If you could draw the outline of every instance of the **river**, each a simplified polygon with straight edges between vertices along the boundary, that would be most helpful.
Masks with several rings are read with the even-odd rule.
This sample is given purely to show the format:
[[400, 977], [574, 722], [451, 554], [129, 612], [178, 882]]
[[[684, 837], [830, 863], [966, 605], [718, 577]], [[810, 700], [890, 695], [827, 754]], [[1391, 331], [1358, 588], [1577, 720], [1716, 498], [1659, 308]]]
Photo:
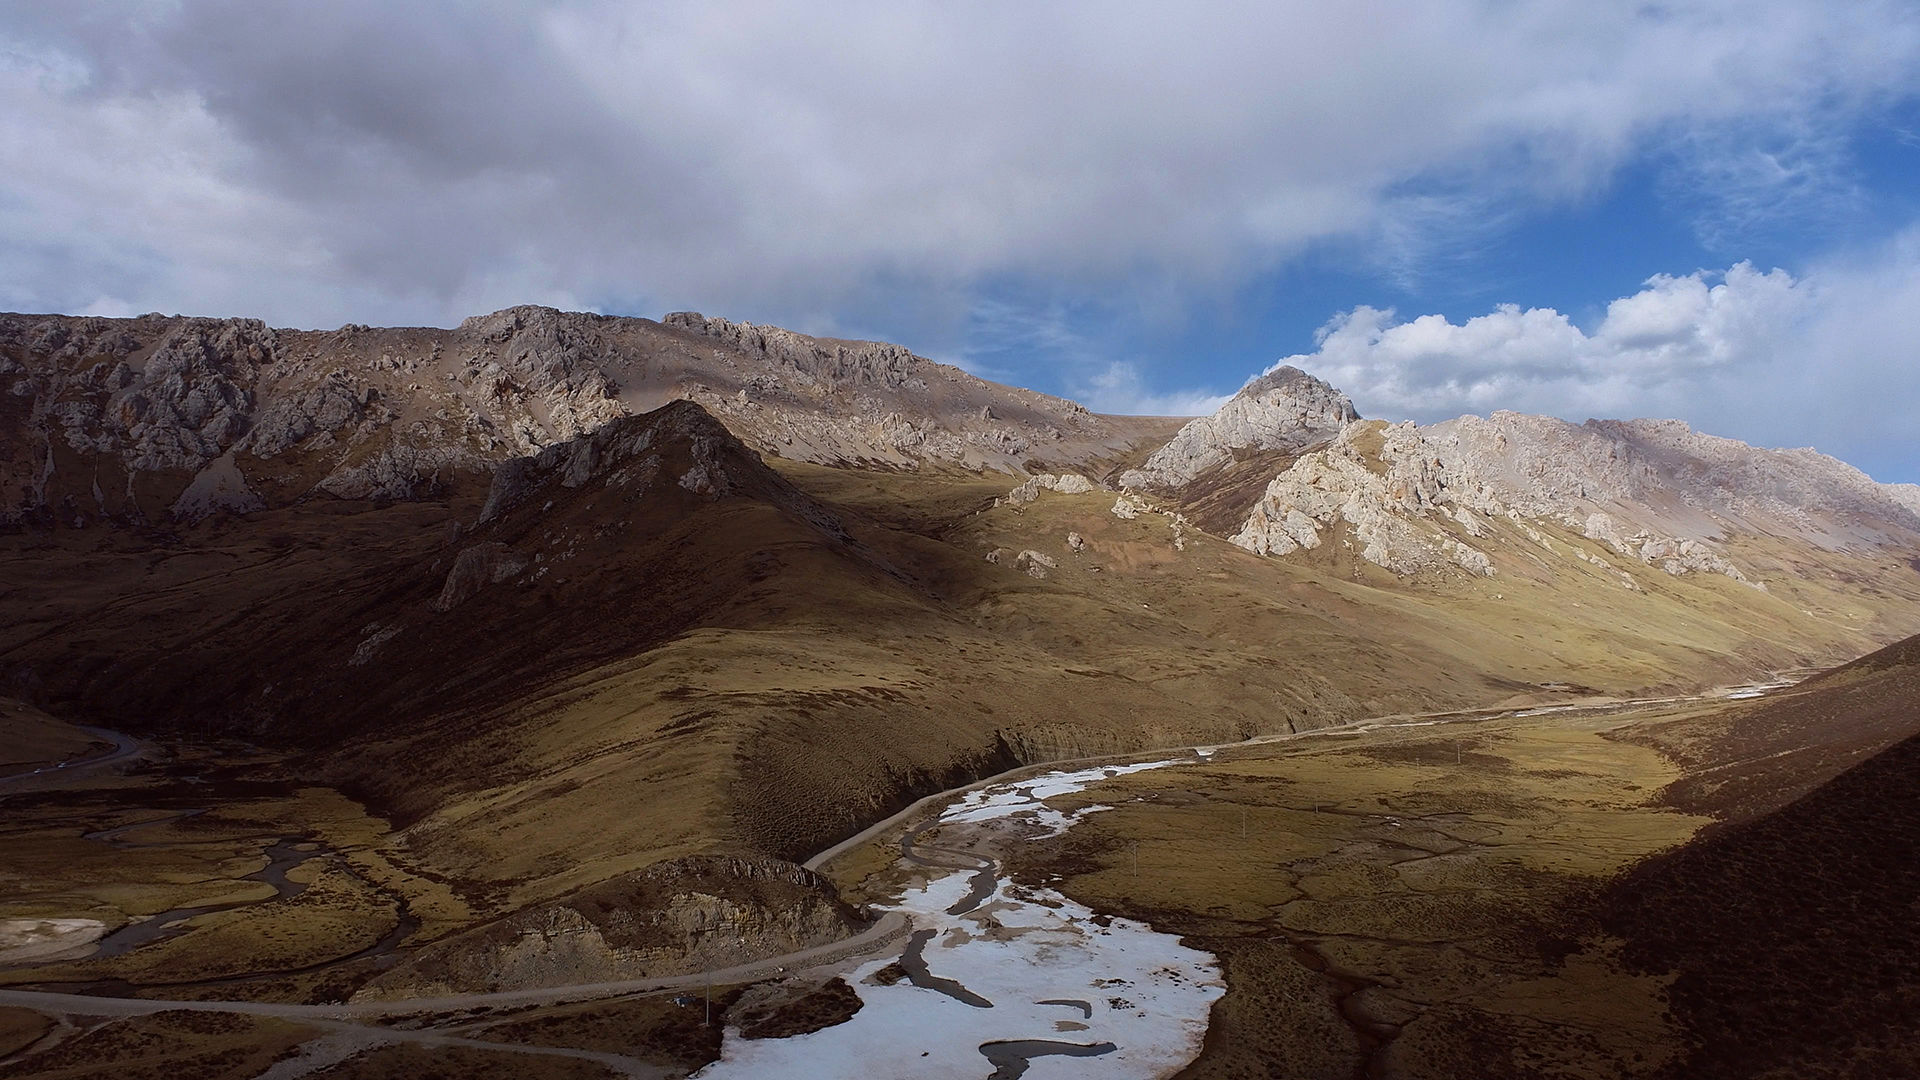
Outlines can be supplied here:
[[[864, 1002], [861, 1010], [845, 1023], [789, 1039], [749, 1040], [727, 1031], [721, 1060], [695, 1075], [704, 1080], [771, 1076], [846, 1077], [1091, 1078], [1156, 1077], [1176, 1071], [1199, 1053], [1212, 1004], [1226, 989], [1214, 957], [1136, 921], [1102, 916], [1051, 889], [1021, 886], [1001, 876], [983, 838], [990, 829], [1003, 837], [1010, 818], [1032, 837], [1056, 835], [1098, 806], [1067, 814], [1043, 805], [1046, 798], [1081, 790], [1116, 775], [1172, 765], [1172, 760], [1051, 773], [970, 791], [903, 839], [902, 856], [933, 874], [885, 907], [908, 914], [915, 928], [900, 956], [871, 960], [844, 976]], [[937, 829], [937, 846], [921, 839]], [[876, 978], [890, 970], [898, 979]]]

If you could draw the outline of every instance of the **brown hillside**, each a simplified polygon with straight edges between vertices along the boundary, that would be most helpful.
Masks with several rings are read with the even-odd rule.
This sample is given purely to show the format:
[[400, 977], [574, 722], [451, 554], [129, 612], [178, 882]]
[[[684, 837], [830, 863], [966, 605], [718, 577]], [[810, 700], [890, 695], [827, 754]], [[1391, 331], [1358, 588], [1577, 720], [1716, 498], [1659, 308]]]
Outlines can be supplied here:
[[[1798, 716], [1803, 734], [1830, 745], [1851, 731], [1864, 759], [1788, 804], [1756, 818], [1735, 821], [1634, 869], [1610, 888], [1604, 906], [1608, 928], [1628, 941], [1627, 959], [1645, 972], [1676, 974], [1669, 993], [1672, 1008], [1692, 1036], [1691, 1053], [1672, 1075], [1691, 1077], [1883, 1077], [1920, 1075], [1920, 805], [1920, 699], [1920, 667], [1912, 639], [1821, 678], [1776, 707], [1781, 717]], [[1806, 763], [1790, 754], [1781, 766], [1783, 791], [1799, 787]], [[1888, 735], [1906, 737], [1877, 753], [1868, 748]]]
[[1920, 731], [1920, 638], [1910, 638], [1814, 676], [1792, 688], [1758, 699], [1631, 728], [1620, 736], [1652, 746], [1679, 762], [1687, 774], [1664, 793], [1667, 801], [1677, 808], [1736, 821], [1751, 818], [1780, 808], [1823, 785], [1842, 772]]

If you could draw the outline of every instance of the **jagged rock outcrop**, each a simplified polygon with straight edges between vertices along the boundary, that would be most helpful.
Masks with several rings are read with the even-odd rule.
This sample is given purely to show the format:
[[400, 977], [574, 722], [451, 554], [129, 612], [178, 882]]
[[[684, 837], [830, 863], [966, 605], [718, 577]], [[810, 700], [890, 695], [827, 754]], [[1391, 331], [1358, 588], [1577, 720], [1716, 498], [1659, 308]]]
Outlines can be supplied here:
[[644, 416], [625, 417], [533, 455], [504, 462], [496, 471], [477, 523], [483, 525], [505, 515], [517, 505], [551, 498], [557, 490], [594, 489], [615, 492], [627, 502], [641, 500], [662, 475], [683, 492], [710, 499], [747, 492], [806, 520], [828, 535], [843, 540], [848, 534], [839, 519], [778, 476], [699, 404], [680, 400]]
[[[193, 474], [234, 449], [248, 430], [256, 402], [252, 384], [275, 359], [279, 335], [256, 320], [166, 319], [153, 315], [131, 320], [35, 318], [0, 316], [0, 377], [6, 384], [0, 407], [0, 460], [0, 524], [37, 516], [48, 523], [71, 524], [114, 514], [141, 519], [185, 498], [181, 511], [190, 516], [223, 504], [246, 503], [245, 484], [225, 475], [212, 478], [188, 495]], [[162, 498], [136, 487], [141, 475], [166, 474], [174, 479]]]
[[1696, 432], [1680, 421], [1592, 421], [1579, 425], [1552, 418], [1498, 412], [1487, 418], [1468, 416], [1428, 426], [1356, 424], [1325, 449], [1306, 454], [1273, 480], [1232, 541], [1264, 555], [1317, 547], [1326, 528], [1338, 522], [1351, 529], [1365, 559], [1401, 574], [1451, 565], [1479, 574], [1494, 573], [1493, 560], [1477, 541], [1505, 527], [1539, 545], [1551, 546], [1527, 522], [1548, 522], [1604, 544], [1619, 554], [1675, 574], [1713, 572], [1745, 582], [1749, 577], [1717, 547], [1733, 535], [1780, 537], [1830, 550], [1863, 549], [1920, 540], [1920, 516], [1896, 493], [1842, 463], [1809, 450], [1766, 450]]
[[1212, 415], [1192, 420], [1139, 468], [1121, 474], [1122, 488], [1180, 488], [1212, 469], [1230, 462], [1238, 450], [1273, 450], [1297, 452], [1330, 439], [1359, 417], [1347, 396], [1330, 385], [1291, 366], [1282, 366], [1251, 381]]
[[1713, 551], [1698, 539], [1680, 539], [1654, 536], [1644, 531], [1630, 531], [1623, 528], [1608, 514], [1596, 512], [1589, 515], [1582, 529], [1582, 536], [1603, 542], [1620, 554], [1660, 568], [1673, 575], [1695, 572], [1719, 573], [1743, 582], [1749, 581], [1740, 569]]
[[1366, 443], [1379, 440], [1375, 427], [1356, 427], [1345, 432], [1327, 449], [1306, 455], [1274, 480], [1232, 542], [1260, 554], [1283, 555], [1320, 546], [1322, 529], [1341, 521], [1350, 527], [1365, 559], [1400, 574], [1412, 574], [1452, 565], [1483, 576], [1494, 573], [1488, 555], [1419, 520], [1428, 516], [1437, 492], [1421, 484], [1417, 472], [1413, 482], [1385, 467], [1382, 455]]
[[447, 612], [488, 585], [500, 584], [525, 571], [532, 560], [501, 542], [487, 541], [464, 549], [456, 558], [439, 596], [433, 606], [436, 612]]
[[994, 506], [1005, 505], [1022, 506], [1030, 504], [1036, 500], [1041, 490], [1049, 490], [1064, 494], [1086, 494], [1100, 489], [1084, 476], [1072, 473], [1060, 475], [1042, 473], [1031, 477], [1011, 490], [1008, 495], [995, 500]]
[[244, 514], [264, 509], [266, 502], [249, 487], [244, 476], [235, 463], [234, 454], [230, 451], [210, 461], [198, 471], [170, 508], [171, 517], [179, 521], [194, 522], [222, 513]]
[[1038, 579], [1045, 579], [1049, 572], [1057, 568], [1057, 561], [1050, 556], [1038, 551], [1029, 549], [1021, 551], [1016, 557], [1013, 564], [1015, 568], [1024, 572], [1029, 576]]

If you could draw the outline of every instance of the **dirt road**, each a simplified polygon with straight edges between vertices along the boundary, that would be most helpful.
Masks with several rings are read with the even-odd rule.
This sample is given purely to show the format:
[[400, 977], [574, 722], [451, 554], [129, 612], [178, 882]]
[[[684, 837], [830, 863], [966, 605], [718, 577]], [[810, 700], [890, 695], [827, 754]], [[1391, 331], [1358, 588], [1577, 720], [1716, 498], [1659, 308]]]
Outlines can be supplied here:
[[83, 759], [44, 765], [31, 770], [0, 776], [0, 794], [17, 793], [69, 786], [77, 779], [96, 774], [102, 770], [135, 759], [151, 747], [146, 742], [111, 730], [83, 725], [72, 725], [77, 729], [111, 745], [109, 749]]

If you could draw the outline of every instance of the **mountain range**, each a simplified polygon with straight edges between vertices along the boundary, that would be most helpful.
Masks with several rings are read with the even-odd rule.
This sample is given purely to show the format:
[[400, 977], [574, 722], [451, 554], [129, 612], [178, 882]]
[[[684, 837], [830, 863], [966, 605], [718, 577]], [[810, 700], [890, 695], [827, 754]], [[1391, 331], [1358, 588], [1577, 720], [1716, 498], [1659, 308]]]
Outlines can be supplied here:
[[[1565, 420], [1503, 412], [1427, 425], [1362, 418], [1340, 390], [1290, 367], [1259, 376], [1209, 417], [1103, 416], [1067, 400], [980, 379], [892, 344], [825, 339], [684, 312], [655, 321], [519, 307], [469, 319], [456, 328], [280, 330], [243, 318], [0, 316], [0, 674], [4, 690], [53, 713], [137, 732], [240, 739], [296, 754], [298, 774], [349, 792], [390, 823], [415, 873], [455, 885], [467, 915], [448, 934], [631, 884], [674, 859], [728, 859], [743, 890], [926, 795], [1027, 763], [1310, 730], [1382, 714], [1681, 693], [1845, 660], [1920, 631], [1920, 487], [1884, 484], [1813, 450], [1763, 450], [1666, 420]], [[453, 985], [449, 960], [418, 984]], [[404, 993], [410, 968], [381, 983]]]

